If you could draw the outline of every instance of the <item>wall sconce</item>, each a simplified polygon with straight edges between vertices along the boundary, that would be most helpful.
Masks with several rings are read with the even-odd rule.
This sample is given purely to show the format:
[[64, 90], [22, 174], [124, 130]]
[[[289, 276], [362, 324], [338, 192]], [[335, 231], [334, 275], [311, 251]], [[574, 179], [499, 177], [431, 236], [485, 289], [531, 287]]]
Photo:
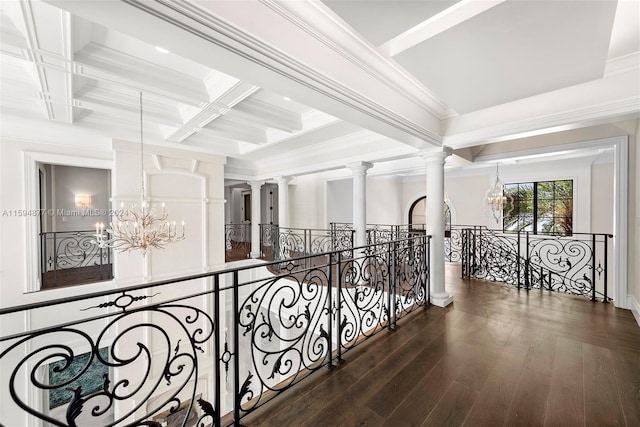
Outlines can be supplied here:
[[92, 203], [91, 196], [89, 195], [75, 195], [75, 203], [76, 207], [85, 208], [91, 206], [91, 201]]

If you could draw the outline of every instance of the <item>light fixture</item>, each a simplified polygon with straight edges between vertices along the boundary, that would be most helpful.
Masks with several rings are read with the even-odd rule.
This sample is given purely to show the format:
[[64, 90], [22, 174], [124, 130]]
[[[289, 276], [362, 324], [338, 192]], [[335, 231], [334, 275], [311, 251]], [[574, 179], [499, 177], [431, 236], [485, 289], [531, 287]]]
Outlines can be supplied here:
[[122, 204], [120, 210], [116, 212], [114, 221], [110, 223], [110, 228], [106, 229], [103, 223], [96, 223], [96, 240], [92, 242], [102, 248], [113, 248], [121, 252], [128, 252], [134, 250], [140, 250], [143, 256], [152, 248], [162, 249], [168, 244], [183, 240], [185, 236], [185, 224], [183, 220], [180, 235], [177, 231], [176, 222], [168, 221], [168, 215], [165, 211], [165, 206], [163, 202], [161, 213], [157, 213], [154, 207], [148, 205], [145, 197], [144, 172], [143, 114], [142, 107], [142, 93], [140, 93], [140, 164], [141, 196], [140, 207], [134, 204], [130, 209], [124, 209]]
[[484, 207], [493, 217], [498, 224], [503, 213], [510, 213], [513, 209], [513, 198], [509, 192], [505, 192], [503, 183], [499, 178], [499, 167], [496, 163], [496, 178], [494, 182], [485, 194], [484, 203]]
[[167, 54], [171, 52], [167, 49], [160, 46], [155, 46], [155, 48], [159, 53], [166, 54]]
[[85, 208], [90, 207], [92, 202], [91, 195], [84, 195], [78, 194], [76, 195], [75, 196], [75, 203], [76, 207]]
[[291, 98], [286, 96], [285, 96], [282, 98], [286, 101], [291, 101]]

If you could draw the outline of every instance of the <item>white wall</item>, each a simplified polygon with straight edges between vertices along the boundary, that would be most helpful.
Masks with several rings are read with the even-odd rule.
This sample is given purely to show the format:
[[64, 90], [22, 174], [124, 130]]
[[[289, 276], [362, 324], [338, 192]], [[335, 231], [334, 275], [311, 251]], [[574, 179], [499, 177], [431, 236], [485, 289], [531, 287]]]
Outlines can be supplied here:
[[[53, 199], [51, 205], [47, 206], [57, 212], [53, 217], [52, 229], [47, 231], [85, 231], [95, 229], [95, 222], [109, 223], [108, 211], [111, 207], [109, 199], [110, 193], [110, 171], [103, 169], [76, 167], [71, 167], [63, 165], [50, 165]], [[75, 195], [91, 195], [91, 205], [84, 209], [75, 205]]]
[[289, 187], [290, 224], [292, 228], [316, 228], [323, 229], [328, 227], [326, 212], [326, 179], [324, 174], [311, 174], [296, 177], [295, 184]]
[[368, 224], [386, 224], [397, 225], [407, 223], [403, 216], [402, 195], [402, 183], [399, 177], [367, 177], [367, 207], [366, 212]]
[[352, 223], [353, 219], [353, 181], [350, 177], [346, 179], [332, 180], [327, 181], [327, 199], [326, 203], [327, 217], [327, 221], [330, 223]]
[[608, 162], [602, 163], [598, 162], [594, 162], [591, 169], [591, 224], [590, 229], [595, 233], [613, 233], [613, 211], [614, 199], [613, 195], [614, 187], [612, 178], [614, 174], [614, 167], [613, 162]]

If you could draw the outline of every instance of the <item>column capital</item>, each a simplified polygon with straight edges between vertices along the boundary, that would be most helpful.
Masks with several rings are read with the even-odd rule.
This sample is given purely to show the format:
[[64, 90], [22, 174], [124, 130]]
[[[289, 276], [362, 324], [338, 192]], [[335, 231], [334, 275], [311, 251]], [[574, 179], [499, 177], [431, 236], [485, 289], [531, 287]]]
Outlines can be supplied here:
[[361, 161], [357, 161], [359, 162], [355, 162], [347, 164], [346, 167], [352, 170], [353, 175], [359, 174], [363, 174], [362, 175], [366, 174], [367, 170], [373, 167], [372, 163]]
[[443, 147], [439, 147], [422, 150], [418, 153], [427, 163], [436, 164], [444, 164], [446, 157], [450, 156], [453, 152], [452, 148], [445, 146], [441, 146]]
[[252, 191], [259, 191], [261, 188], [265, 183], [265, 181], [247, 181], [247, 184], [251, 186]]
[[279, 185], [283, 185], [287, 184], [293, 180], [293, 177], [291, 176], [278, 176], [273, 178], [276, 182]]

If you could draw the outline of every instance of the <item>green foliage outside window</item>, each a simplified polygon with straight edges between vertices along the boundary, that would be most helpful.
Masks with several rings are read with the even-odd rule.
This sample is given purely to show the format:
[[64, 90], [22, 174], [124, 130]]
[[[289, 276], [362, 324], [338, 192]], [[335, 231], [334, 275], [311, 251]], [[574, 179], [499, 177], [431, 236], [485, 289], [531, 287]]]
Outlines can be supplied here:
[[515, 202], [512, 211], [503, 211], [503, 231], [515, 232], [520, 231], [528, 231], [536, 233], [563, 234], [572, 234], [573, 206], [573, 180], [549, 181], [505, 184], [505, 192], [510, 192]]

